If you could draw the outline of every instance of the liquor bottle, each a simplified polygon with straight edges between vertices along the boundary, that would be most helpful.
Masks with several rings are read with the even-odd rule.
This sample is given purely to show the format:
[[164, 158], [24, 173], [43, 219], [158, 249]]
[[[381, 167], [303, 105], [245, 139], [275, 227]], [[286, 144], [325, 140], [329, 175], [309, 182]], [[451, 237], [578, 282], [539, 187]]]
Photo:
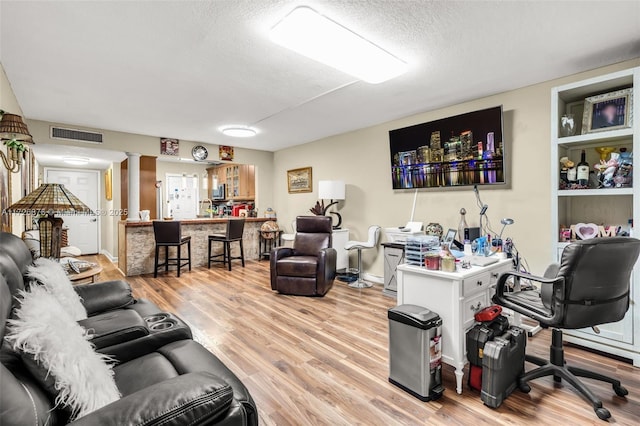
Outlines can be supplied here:
[[581, 155], [581, 160], [577, 166], [577, 178], [578, 184], [582, 187], [588, 187], [589, 183], [589, 165], [586, 161], [586, 155], [585, 150], [582, 150]]

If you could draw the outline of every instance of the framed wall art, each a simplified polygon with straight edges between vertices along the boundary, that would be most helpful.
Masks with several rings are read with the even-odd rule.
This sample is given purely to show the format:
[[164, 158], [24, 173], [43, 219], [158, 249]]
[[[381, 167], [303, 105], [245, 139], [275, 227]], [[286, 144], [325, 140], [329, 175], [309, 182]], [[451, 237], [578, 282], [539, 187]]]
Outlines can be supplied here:
[[219, 159], [225, 161], [233, 161], [234, 157], [234, 147], [230, 146], [225, 146], [221, 145], [220, 147], [219, 145]]
[[104, 177], [105, 181], [105, 196], [106, 200], [111, 201], [113, 196], [112, 193], [112, 172], [113, 174], [112, 168], [110, 168], [105, 171]]
[[179, 139], [161, 138], [160, 141], [160, 155], [166, 155], [179, 156]]
[[617, 91], [585, 98], [582, 128], [582, 134], [621, 129], [631, 127], [633, 123], [633, 89], [623, 89]]
[[287, 171], [287, 175], [288, 193], [305, 193], [312, 192], [312, 167], [305, 167], [303, 168], [293, 169]]

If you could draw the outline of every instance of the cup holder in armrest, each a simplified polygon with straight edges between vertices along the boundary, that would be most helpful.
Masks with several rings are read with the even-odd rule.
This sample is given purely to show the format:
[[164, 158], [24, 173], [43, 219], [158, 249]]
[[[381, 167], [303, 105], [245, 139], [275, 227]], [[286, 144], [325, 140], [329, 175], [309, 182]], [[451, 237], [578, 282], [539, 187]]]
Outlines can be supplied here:
[[169, 316], [169, 314], [163, 313], [158, 313], [160, 314], [155, 314], [144, 318], [145, 322], [149, 324], [155, 323], [166, 320]]
[[175, 327], [177, 323], [175, 320], [169, 319], [165, 319], [165, 320], [157, 322], [154, 323], [150, 325], [150, 329], [154, 331], [158, 331], [165, 330]]

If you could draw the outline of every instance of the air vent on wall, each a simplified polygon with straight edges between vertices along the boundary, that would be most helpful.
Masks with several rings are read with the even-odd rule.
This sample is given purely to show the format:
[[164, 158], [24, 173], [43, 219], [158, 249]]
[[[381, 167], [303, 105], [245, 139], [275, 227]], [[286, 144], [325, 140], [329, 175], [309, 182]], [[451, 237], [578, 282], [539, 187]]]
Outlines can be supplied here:
[[100, 144], [103, 143], [103, 134], [94, 132], [64, 128], [57, 127], [51, 126], [51, 133], [50, 137], [53, 139], [60, 139], [77, 141]]

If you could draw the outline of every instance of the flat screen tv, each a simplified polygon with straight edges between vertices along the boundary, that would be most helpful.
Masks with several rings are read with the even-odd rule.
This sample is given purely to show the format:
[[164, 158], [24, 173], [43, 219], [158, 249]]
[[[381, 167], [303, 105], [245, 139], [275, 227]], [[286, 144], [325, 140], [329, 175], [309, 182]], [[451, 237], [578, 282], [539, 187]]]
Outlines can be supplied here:
[[467, 113], [434, 121], [389, 131], [391, 163], [391, 170], [393, 189], [452, 187], [476, 185], [493, 185], [506, 183], [505, 176], [502, 106]]

